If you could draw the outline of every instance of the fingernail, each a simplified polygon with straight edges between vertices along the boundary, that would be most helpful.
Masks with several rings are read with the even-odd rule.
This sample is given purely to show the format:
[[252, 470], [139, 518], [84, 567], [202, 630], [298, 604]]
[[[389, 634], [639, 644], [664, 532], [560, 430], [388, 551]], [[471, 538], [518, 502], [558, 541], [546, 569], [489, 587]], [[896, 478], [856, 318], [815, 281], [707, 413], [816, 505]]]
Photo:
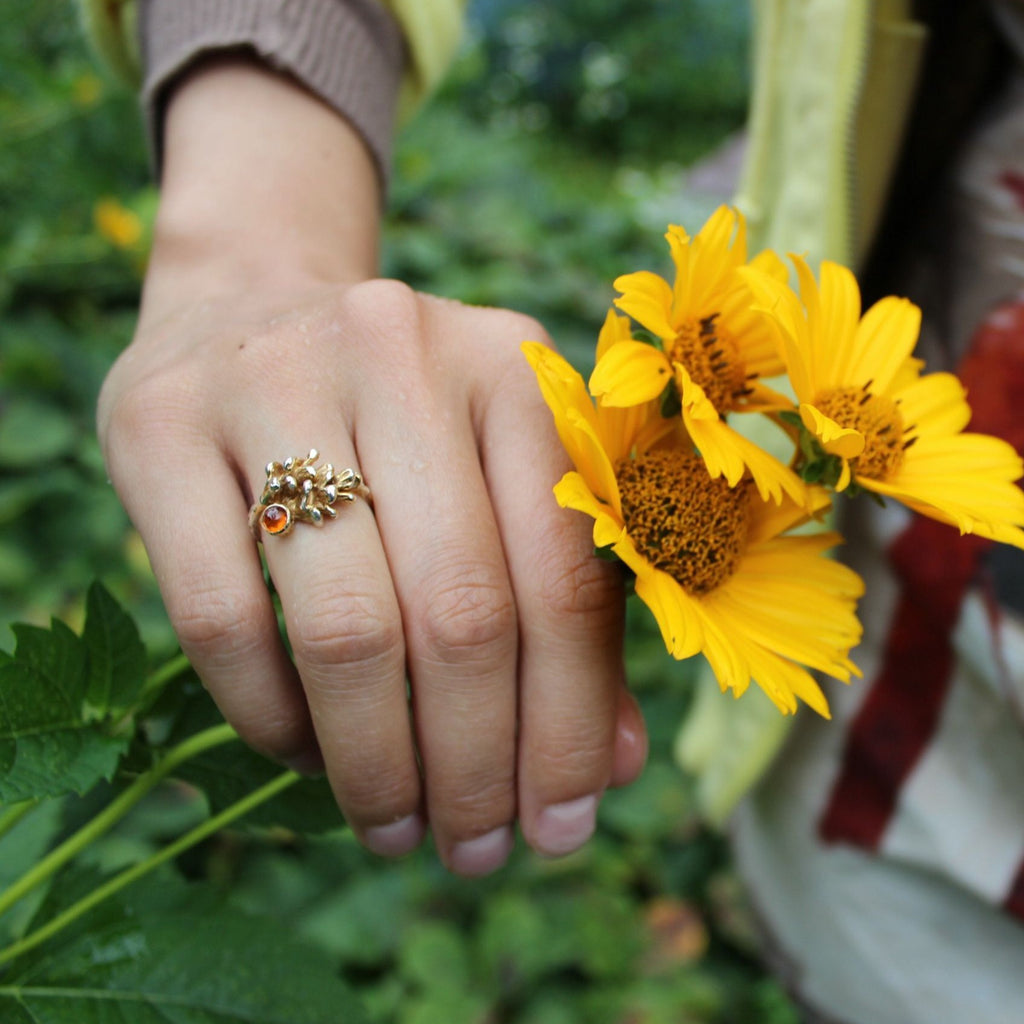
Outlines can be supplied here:
[[545, 808], [538, 817], [534, 833], [534, 846], [537, 851], [547, 856], [562, 856], [579, 848], [592, 836], [596, 824], [597, 796], [592, 794], [581, 798]]
[[425, 825], [420, 815], [414, 813], [390, 824], [368, 828], [361, 835], [363, 844], [373, 853], [387, 857], [398, 857], [410, 852], [421, 842], [425, 832]]
[[472, 840], [460, 842], [454, 845], [449, 856], [449, 867], [456, 874], [472, 877], [488, 874], [503, 865], [511, 852], [513, 844], [513, 835], [510, 826], [501, 826]]

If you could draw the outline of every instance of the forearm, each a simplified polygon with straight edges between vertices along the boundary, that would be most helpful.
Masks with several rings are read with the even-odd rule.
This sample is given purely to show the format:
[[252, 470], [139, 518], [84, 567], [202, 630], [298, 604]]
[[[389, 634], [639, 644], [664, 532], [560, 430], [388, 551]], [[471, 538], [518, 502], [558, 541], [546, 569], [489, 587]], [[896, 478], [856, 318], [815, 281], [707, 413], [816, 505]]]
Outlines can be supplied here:
[[376, 273], [381, 196], [375, 164], [361, 137], [346, 120], [292, 80], [245, 56], [225, 56], [199, 64], [175, 88], [169, 100], [164, 125], [164, 163], [153, 250], [144, 296], [144, 313], [151, 313], [180, 298], [184, 287], [197, 299], [215, 293], [256, 293], [298, 281], [352, 282], [372, 277]]

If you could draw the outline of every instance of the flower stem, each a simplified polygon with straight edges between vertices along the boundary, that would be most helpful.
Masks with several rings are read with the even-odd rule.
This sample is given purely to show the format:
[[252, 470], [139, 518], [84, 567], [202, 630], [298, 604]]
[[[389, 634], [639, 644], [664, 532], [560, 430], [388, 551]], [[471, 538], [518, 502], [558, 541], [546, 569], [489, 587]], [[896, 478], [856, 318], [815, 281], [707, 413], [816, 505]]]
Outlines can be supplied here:
[[9, 887], [0, 894], [0, 914], [4, 913], [19, 900], [51, 876], [65, 864], [112, 827], [160, 781], [183, 762], [211, 748], [236, 739], [237, 735], [230, 726], [223, 724], [208, 729], [189, 738], [170, 750], [162, 760], [139, 778], [95, 817], [51, 852]]
[[292, 771], [286, 771], [185, 834], [177, 840], [148, 858], [121, 872], [36, 930], [0, 952], [0, 966], [33, 948], [60, 931], [98, 904], [144, 875], [170, 860], [300, 780], [302, 776]]
[[11, 805], [0, 814], [0, 838], [2, 838], [10, 831], [30, 812], [37, 806], [39, 801], [35, 799], [30, 799]]

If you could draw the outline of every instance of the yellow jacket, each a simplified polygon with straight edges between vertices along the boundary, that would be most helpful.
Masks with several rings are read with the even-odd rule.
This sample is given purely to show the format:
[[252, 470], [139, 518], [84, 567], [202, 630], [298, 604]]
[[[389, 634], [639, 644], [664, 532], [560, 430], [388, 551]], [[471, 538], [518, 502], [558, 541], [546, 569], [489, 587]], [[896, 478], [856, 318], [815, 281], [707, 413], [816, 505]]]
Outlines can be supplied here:
[[826, 257], [856, 268], [861, 264], [880, 217], [913, 96], [926, 38], [925, 28], [910, 17], [911, 0], [754, 0], [754, 72], [747, 155], [736, 201], [747, 217], [754, 247], [806, 253], [814, 263]]

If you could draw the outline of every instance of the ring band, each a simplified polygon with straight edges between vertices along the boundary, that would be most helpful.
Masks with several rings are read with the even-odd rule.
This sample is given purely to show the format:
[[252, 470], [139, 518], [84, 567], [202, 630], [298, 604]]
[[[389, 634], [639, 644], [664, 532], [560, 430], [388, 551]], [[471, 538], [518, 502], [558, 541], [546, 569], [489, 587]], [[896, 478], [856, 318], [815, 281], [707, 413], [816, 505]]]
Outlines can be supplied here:
[[372, 506], [372, 495], [359, 473], [350, 467], [336, 473], [331, 463], [315, 466], [320, 454], [312, 448], [306, 457], [290, 457], [283, 462], [269, 462], [266, 467], [266, 481], [262, 494], [249, 511], [249, 527], [257, 541], [262, 531], [270, 535], [281, 536], [288, 533], [296, 522], [305, 522], [321, 526], [325, 517], [334, 518], [338, 515], [333, 505], [341, 501], [352, 502], [360, 496]]

